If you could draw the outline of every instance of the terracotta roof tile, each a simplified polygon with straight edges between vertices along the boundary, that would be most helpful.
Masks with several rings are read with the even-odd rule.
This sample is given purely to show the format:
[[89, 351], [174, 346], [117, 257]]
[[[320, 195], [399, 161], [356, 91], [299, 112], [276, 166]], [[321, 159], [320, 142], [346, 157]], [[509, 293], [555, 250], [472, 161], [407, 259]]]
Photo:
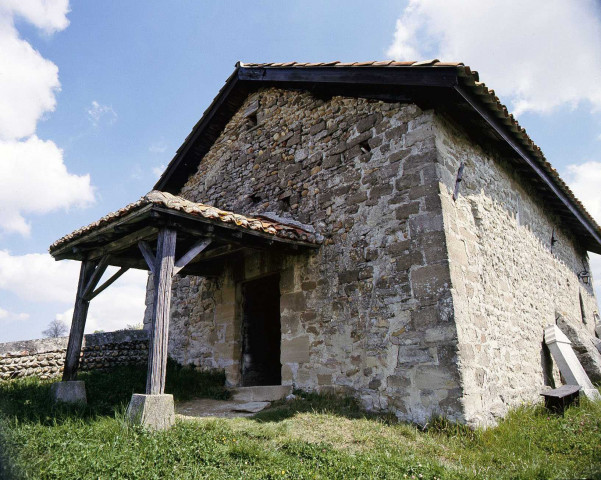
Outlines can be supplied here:
[[169, 193], [153, 190], [135, 202], [105, 216], [96, 221], [73, 232], [59, 239], [50, 246], [50, 252], [57, 250], [61, 246], [110, 223], [136, 210], [148, 205], [156, 205], [217, 221], [228, 224], [232, 224], [243, 228], [283, 238], [309, 243], [317, 244], [321, 243], [321, 236], [294, 225], [284, 223], [261, 218], [249, 217], [200, 203], [195, 203]]

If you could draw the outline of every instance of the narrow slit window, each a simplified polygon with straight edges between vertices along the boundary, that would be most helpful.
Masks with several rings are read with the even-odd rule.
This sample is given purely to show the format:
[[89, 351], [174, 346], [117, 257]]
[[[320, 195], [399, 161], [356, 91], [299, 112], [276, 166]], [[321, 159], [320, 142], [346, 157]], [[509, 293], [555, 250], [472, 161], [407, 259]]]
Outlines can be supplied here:
[[246, 124], [248, 129], [252, 129], [258, 125], [258, 119], [257, 114], [259, 107], [258, 100], [254, 100], [244, 112], [244, 117], [246, 120]]
[[371, 146], [369, 145], [369, 141], [366, 140], [361, 142], [360, 143], [359, 145], [361, 150], [364, 154], [371, 152]]
[[256, 127], [258, 125], [258, 121], [256, 113], [254, 113], [246, 117], [247, 127], [250, 128]]
[[579, 292], [579, 300], [581, 315], [582, 322], [585, 324], [587, 323], [586, 311], [585, 310], [584, 301], [582, 296], [582, 292]]

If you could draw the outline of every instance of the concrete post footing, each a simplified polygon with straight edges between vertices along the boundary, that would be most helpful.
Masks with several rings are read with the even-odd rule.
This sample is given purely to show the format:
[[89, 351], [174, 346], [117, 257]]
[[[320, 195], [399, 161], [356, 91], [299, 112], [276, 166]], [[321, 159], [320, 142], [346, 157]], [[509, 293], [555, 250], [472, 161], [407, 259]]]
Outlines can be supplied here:
[[87, 404], [86, 390], [84, 381], [62, 381], [51, 384], [51, 396], [54, 403], [83, 404]]
[[150, 430], [165, 430], [171, 428], [175, 423], [175, 414], [173, 396], [170, 394], [133, 394], [127, 410], [126, 416], [129, 421], [134, 424], [140, 424]]

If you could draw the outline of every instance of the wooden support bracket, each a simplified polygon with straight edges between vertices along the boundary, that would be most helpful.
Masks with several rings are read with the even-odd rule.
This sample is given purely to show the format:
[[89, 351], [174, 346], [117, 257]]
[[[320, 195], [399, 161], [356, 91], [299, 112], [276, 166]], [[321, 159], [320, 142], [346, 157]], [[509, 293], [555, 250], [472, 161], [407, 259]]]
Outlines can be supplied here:
[[112, 284], [130, 268], [127, 267], [122, 267], [106, 281], [102, 285], [92, 292], [84, 296], [84, 300], [90, 301], [107, 288]]
[[204, 250], [205, 250], [212, 241], [211, 239], [204, 239], [197, 242], [179, 259], [175, 263], [173, 270], [173, 275], [175, 275], [180, 271], [191, 261], [196, 257]]
[[147, 242], [142, 240], [138, 242], [139, 248], [152, 274], [154, 275], [156, 274], [155, 270], [156, 260], [155, 256], [153, 253], [151, 248]]
[[99, 282], [102, 276], [106, 270], [109, 264], [109, 255], [104, 255], [99, 262], [95, 268], [81, 295], [86, 300]]

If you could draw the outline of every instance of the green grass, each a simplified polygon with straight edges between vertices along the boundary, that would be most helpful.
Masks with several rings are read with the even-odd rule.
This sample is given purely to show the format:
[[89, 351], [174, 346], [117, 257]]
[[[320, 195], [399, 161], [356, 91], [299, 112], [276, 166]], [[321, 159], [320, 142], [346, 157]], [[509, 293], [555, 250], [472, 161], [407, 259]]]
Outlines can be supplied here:
[[[549, 414], [540, 407], [523, 407], [512, 412], [496, 428], [471, 430], [440, 419], [432, 422], [426, 430], [393, 421], [394, 417], [365, 414], [353, 399], [301, 393], [292, 402], [282, 402], [251, 418], [179, 421], [172, 430], [153, 434], [127, 424], [124, 419], [124, 409], [133, 391], [143, 391], [146, 369], [122, 368], [109, 373], [89, 373], [80, 375], [88, 388], [89, 406], [76, 408], [52, 407], [49, 400], [49, 383], [35, 379], [23, 379], [0, 383], [0, 425], [1, 469], [7, 479], [235, 479], [239, 478], [354, 479], [422, 478], [457, 479], [484, 478], [496, 479], [601, 478], [601, 403], [583, 400], [581, 406], [569, 409], [563, 417]], [[202, 373], [170, 364], [168, 387], [177, 399], [184, 400], [194, 396], [225, 397], [222, 375]]]

